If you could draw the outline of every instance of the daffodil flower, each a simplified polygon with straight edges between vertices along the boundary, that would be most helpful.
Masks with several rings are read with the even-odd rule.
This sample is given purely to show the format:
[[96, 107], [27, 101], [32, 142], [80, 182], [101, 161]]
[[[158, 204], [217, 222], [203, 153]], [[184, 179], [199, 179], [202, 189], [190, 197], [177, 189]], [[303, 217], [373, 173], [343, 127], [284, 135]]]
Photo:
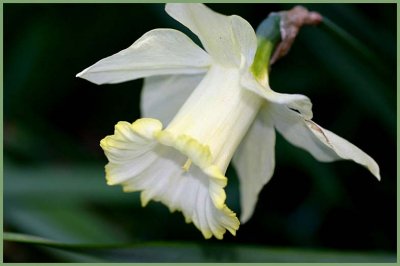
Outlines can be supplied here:
[[341, 159], [350, 159], [366, 167], [379, 179], [379, 168], [375, 161], [357, 147], [312, 121], [311, 101], [305, 96], [276, 93], [268, 86], [268, 71], [262, 71], [256, 65], [268, 63], [260, 61], [265, 51], [270, 54], [272, 47], [257, 50], [257, 36], [249, 23], [238, 15], [224, 16], [213, 11], [201, 4], [166, 4], [166, 12], [198, 36], [204, 48], [198, 46], [183, 33], [172, 29], [155, 29], [146, 33], [131, 46], [94, 64], [77, 75], [97, 84], [116, 83], [145, 77], [141, 106], [144, 118], [131, 122], [117, 122], [114, 134], [101, 140], [101, 145], [109, 161], [106, 167], [106, 178], [109, 185], [121, 184], [125, 191], [141, 191], [141, 199], [143, 207], [151, 200], [163, 202], [172, 211], [178, 210], [182, 212], [187, 222], [193, 222], [206, 238], [215, 237], [221, 240], [227, 229], [234, 235], [240, 224], [234, 212], [227, 207], [224, 188], [227, 184], [226, 170], [232, 158], [240, 180], [241, 221], [246, 222], [253, 213], [259, 193], [272, 176], [274, 169], [275, 128], [291, 143], [308, 151], [318, 160], [326, 162]]

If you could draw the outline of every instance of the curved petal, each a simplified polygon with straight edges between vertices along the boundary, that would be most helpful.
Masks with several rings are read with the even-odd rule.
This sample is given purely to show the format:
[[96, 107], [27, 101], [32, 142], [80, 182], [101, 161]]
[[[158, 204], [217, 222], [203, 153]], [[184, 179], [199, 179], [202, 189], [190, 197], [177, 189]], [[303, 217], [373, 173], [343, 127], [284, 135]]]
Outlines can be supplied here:
[[312, 104], [309, 98], [303, 95], [299, 94], [288, 94], [278, 93], [274, 91], [267, 84], [265, 88], [259, 83], [249, 71], [245, 71], [247, 72], [242, 73], [240, 82], [243, 87], [244, 88], [264, 98], [269, 102], [285, 106], [298, 112], [302, 114], [306, 119], [311, 119], [313, 115], [312, 112]]
[[241, 214], [240, 219], [242, 223], [247, 222], [253, 214], [257, 201], [260, 192], [264, 186], [271, 178], [273, 174], [275, 165], [275, 131], [271, 117], [266, 108], [262, 108], [260, 112], [239, 146], [233, 158], [233, 162], [238, 174], [240, 185]]
[[240, 17], [235, 15], [231, 16], [226, 16], [215, 12], [202, 4], [186, 4], [168, 3], [166, 6], [166, 12], [172, 17], [188, 28], [198, 36], [204, 47], [214, 60], [223, 65], [240, 66], [242, 57], [247, 61], [246, 65], [251, 65], [257, 48], [257, 41], [255, 33], [252, 27], [247, 21]]
[[[234, 235], [239, 226], [239, 222], [234, 213], [225, 205], [225, 194], [224, 189], [228, 180], [210, 163], [210, 156], [208, 149], [187, 136], [173, 137], [168, 135], [168, 132], [162, 130], [162, 125], [158, 120], [145, 118], [132, 123], [120, 122], [116, 125], [114, 135], [106, 137], [101, 142], [101, 146], [110, 162], [106, 166], [106, 178], [109, 185], [122, 184], [124, 191], [141, 191], [141, 197], [142, 205], [145, 206], [150, 200], [159, 201], [165, 204], [171, 211], [180, 210], [185, 217], [186, 222], [193, 222], [202, 233], [205, 238], [209, 238], [213, 235], [220, 240], [228, 229]], [[193, 161], [193, 165], [186, 166], [187, 161]]]
[[232, 30], [235, 43], [239, 48], [242, 56], [241, 61], [241, 68], [248, 69], [253, 63], [257, 48], [257, 38], [254, 30], [250, 24], [244, 19], [236, 15], [230, 16], [231, 20]]
[[206, 72], [211, 62], [209, 55], [199, 47], [188, 37], [184, 34], [176, 30], [170, 29], [156, 29], [146, 33], [132, 45], [128, 48], [101, 60], [76, 75], [97, 84], [112, 83], [117, 83], [155, 75], [178, 74], [193, 74]]
[[284, 107], [275, 105], [271, 110], [274, 119], [274, 123], [277, 129], [288, 141], [294, 145], [304, 149], [311, 153], [317, 160], [327, 162], [333, 161], [341, 159], [352, 160], [357, 163], [364, 166], [380, 181], [379, 167], [375, 161], [368, 155], [360, 149], [351, 143], [328, 130], [323, 128], [312, 121], [304, 118], [301, 114]]
[[204, 74], [198, 74], [196, 75], [177, 75], [157, 76], [145, 78], [141, 96], [141, 108], [142, 116], [155, 118], [161, 121], [163, 125], [168, 125], [176, 113], [200, 82], [204, 76]]

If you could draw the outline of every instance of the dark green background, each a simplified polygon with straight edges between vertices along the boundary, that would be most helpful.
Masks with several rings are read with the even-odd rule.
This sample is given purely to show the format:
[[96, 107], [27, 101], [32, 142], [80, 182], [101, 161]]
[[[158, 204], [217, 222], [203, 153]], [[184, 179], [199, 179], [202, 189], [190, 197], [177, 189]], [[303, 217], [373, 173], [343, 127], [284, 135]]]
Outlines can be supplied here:
[[[115, 255], [111, 261], [175, 261], [156, 248], [144, 246], [150, 241], [161, 241], [161, 249], [170, 247], [171, 243], [186, 245], [187, 241], [203, 248], [198, 261], [238, 261], [234, 251], [228, 256], [217, 255], [212, 252], [228, 245], [257, 246], [266, 249], [280, 247], [296, 250], [316, 250], [333, 249], [338, 251], [338, 262], [343, 251], [396, 253], [396, 4], [365, 4], [361, 5], [339, 4], [305, 5], [324, 15], [344, 29], [360, 43], [354, 43], [323, 26], [303, 28], [288, 56], [272, 67], [271, 86], [275, 91], [308, 95], [313, 103], [314, 121], [349, 140], [372, 156], [380, 164], [382, 181], [378, 182], [367, 170], [353, 163], [345, 161], [328, 164], [315, 161], [309, 154], [292, 146], [278, 136], [276, 148], [276, 166], [274, 177], [262, 192], [254, 215], [248, 223], [241, 225], [236, 237], [226, 234], [224, 241], [210, 240], [206, 242], [192, 224], [186, 225], [180, 213], [170, 214], [166, 208], [157, 202], [141, 209], [137, 193], [124, 195], [119, 187], [107, 187], [104, 181], [103, 165], [107, 162], [98, 143], [103, 137], [112, 133], [117, 121], [133, 121], [140, 117], [139, 104], [142, 79], [120, 84], [98, 86], [74, 77], [77, 73], [99, 60], [129, 46], [144, 33], [155, 28], [175, 28], [194, 36], [165, 13], [162, 4], [3, 4], [4, 42], [4, 230], [35, 235], [67, 243], [137, 243], [144, 252], [132, 252], [131, 256]], [[5, 261], [83, 261], [83, 257], [57, 250], [6, 242]], [[271, 12], [292, 8], [287, 4], [209, 4], [214, 10], [226, 14], [237, 14], [249, 21], [254, 28]], [[233, 168], [229, 169], [228, 206], [240, 213], [237, 182]], [[271, 261], [286, 261], [290, 255], [283, 253]], [[248, 261], [264, 261], [249, 254]]]

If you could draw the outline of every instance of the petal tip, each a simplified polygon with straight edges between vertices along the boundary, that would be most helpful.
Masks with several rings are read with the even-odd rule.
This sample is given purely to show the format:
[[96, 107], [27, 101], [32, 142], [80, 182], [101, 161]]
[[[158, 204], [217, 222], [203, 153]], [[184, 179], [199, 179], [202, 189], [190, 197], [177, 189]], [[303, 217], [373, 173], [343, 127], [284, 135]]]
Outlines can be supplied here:
[[145, 191], [142, 191], [140, 195], [141, 205], [142, 207], [146, 207], [150, 200], [151, 199], [147, 196], [149, 195], [146, 195]]
[[381, 177], [379, 167], [376, 165], [377, 166], [373, 168], [369, 168], [369, 170], [375, 177], [378, 181], [381, 181]]
[[117, 184], [110, 176], [106, 175], [106, 183], [108, 186], [112, 186]]
[[90, 74], [90, 71], [89, 71], [91, 67], [89, 67], [85, 69], [77, 74], [76, 75], [75, 77], [77, 78], [81, 78], [91, 82], [97, 85], [101, 85], [105, 83], [106, 82], [101, 82], [99, 81], [95, 78], [90, 78], [90, 75], [87, 75], [88, 73]]
[[81, 71], [82, 72], [77, 73], [75, 77], [84, 78], [83, 75], [87, 72], [88, 68], [85, 69]]
[[203, 235], [204, 238], [206, 239], [210, 239], [213, 235], [211, 231], [201, 231]]

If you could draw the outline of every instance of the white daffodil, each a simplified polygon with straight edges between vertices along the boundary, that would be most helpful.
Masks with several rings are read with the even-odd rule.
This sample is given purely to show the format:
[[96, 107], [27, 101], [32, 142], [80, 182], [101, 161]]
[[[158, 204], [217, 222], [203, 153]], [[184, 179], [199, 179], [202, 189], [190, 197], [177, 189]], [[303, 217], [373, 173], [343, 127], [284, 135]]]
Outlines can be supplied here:
[[379, 179], [379, 167], [373, 159], [352, 144], [311, 121], [312, 116], [311, 103], [304, 95], [292, 95], [276, 93], [269, 88], [267, 71], [259, 71], [256, 60], [263, 51], [257, 51], [257, 37], [251, 25], [239, 16], [225, 16], [214, 12], [202, 4], [166, 4], [166, 12], [197, 35], [204, 47], [205, 52], [181, 32], [171, 29], [157, 29], [147, 32], [130, 47], [100, 61], [76, 75], [97, 84], [116, 83], [145, 77], [141, 105], [143, 116], [153, 118], [143, 118], [132, 123], [120, 122], [116, 125], [114, 134], [103, 139], [101, 145], [109, 161], [105, 168], [108, 185], [122, 184], [124, 191], [141, 191], [141, 199], [143, 207], [150, 200], [161, 201], [172, 211], [181, 210], [187, 222], [193, 222], [206, 238], [214, 237], [221, 239], [227, 229], [234, 235], [239, 226], [239, 221], [225, 203], [226, 170], [232, 158], [240, 179], [241, 207], [241, 221], [246, 222], [252, 214], [260, 191], [272, 176], [274, 169], [275, 128], [292, 144], [308, 150], [316, 159], [327, 162], [339, 159], [350, 159], [366, 167]]

